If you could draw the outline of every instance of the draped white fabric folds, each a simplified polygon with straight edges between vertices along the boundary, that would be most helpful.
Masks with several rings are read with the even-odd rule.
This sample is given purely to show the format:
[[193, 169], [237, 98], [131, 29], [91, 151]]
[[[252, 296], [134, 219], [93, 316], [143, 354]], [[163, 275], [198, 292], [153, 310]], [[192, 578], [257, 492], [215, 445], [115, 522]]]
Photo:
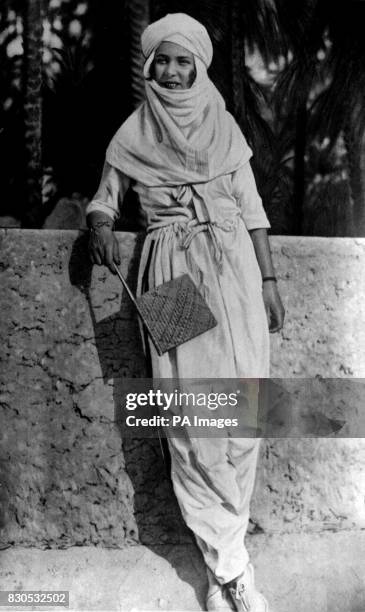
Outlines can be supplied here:
[[[189, 16], [168, 15], [147, 28], [142, 38], [143, 49], [150, 55], [146, 62], [145, 79], [146, 100], [124, 123], [113, 138], [106, 153], [106, 158], [109, 163], [130, 177], [147, 186], [156, 187], [163, 185], [175, 186], [189, 183], [206, 182], [236, 170], [248, 161], [252, 153], [239, 127], [232, 116], [226, 109], [224, 100], [208, 76], [206, 68], [211, 59], [211, 43], [205, 28]], [[190, 89], [170, 90], [162, 87], [149, 77], [149, 67], [155, 51], [162, 41], [178, 41], [195, 54], [196, 78]]]

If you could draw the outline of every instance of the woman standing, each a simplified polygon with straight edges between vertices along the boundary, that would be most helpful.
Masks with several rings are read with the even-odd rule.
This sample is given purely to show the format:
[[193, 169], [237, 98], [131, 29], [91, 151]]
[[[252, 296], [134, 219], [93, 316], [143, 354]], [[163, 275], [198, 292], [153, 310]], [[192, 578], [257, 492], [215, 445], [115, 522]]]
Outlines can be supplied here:
[[[170, 14], [149, 26], [142, 35], [142, 49], [146, 60], [144, 68], [146, 100], [123, 124], [109, 145], [100, 186], [87, 211], [90, 234], [90, 255], [94, 263], [107, 265], [113, 271], [113, 262], [120, 263], [117, 241], [111, 230], [129, 185], [137, 192], [146, 224], [147, 233], [141, 258], [138, 285], [139, 293], [185, 273], [190, 274], [207, 301], [218, 322], [217, 327], [160, 357], [151, 345], [152, 370], [154, 378], [256, 378], [269, 376], [269, 331], [277, 331], [282, 327], [284, 312], [276, 284], [267, 236], [268, 221], [263, 209], [249, 162], [251, 151], [233, 117], [226, 111], [224, 101], [206, 73], [212, 59], [212, 45], [205, 27], [186, 14]], [[252, 568], [244, 545], [259, 442], [255, 439], [224, 438], [220, 439], [192, 438], [169, 438], [173, 486], [185, 521], [194, 533], [207, 567], [209, 582], [206, 608], [258, 612], [268, 611], [266, 600], [255, 588]]]

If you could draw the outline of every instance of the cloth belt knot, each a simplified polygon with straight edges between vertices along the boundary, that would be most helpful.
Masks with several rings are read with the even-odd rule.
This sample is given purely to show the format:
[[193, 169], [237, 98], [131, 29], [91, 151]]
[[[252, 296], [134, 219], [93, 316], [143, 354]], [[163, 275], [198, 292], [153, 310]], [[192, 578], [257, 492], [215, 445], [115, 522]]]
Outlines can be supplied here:
[[209, 300], [209, 288], [205, 285], [203, 272], [200, 268], [192, 254], [189, 247], [196, 236], [203, 232], [208, 232], [210, 238], [209, 245], [213, 252], [213, 258], [219, 274], [223, 274], [223, 247], [217, 228], [226, 232], [233, 232], [237, 227], [240, 217], [236, 216], [218, 222], [209, 220], [201, 222], [195, 217], [187, 221], [179, 220], [173, 220], [161, 227], [155, 227], [151, 226], [147, 229], [147, 233], [152, 241], [155, 233], [159, 234], [160, 231], [171, 233], [175, 235], [178, 241], [178, 247], [186, 251], [186, 257], [187, 267], [195, 280], [198, 288], [206, 299]]
[[195, 219], [183, 225], [177, 224], [178, 228], [174, 229], [175, 233], [179, 235], [181, 248], [188, 250], [191, 243], [198, 234], [205, 231], [209, 233], [213, 250], [213, 256], [219, 272], [221, 274], [223, 270], [223, 249], [221, 241], [216, 231], [216, 227], [225, 231], [234, 231], [237, 225], [238, 217], [234, 219], [226, 219], [222, 222], [209, 221], [202, 223], [198, 223]]

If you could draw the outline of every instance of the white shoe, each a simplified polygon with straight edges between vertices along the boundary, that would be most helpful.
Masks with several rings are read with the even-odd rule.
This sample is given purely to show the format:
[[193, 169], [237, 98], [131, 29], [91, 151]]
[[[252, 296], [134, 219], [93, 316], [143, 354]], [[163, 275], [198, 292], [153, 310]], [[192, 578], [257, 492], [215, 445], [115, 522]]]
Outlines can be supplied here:
[[207, 568], [208, 584], [209, 582], [208, 590], [206, 598], [206, 610], [209, 612], [231, 612], [235, 610], [229, 596], [226, 592], [225, 586], [218, 583], [215, 578], [212, 572]]
[[268, 604], [265, 598], [256, 588], [254, 582], [254, 570], [252, 564], [248, 563], [246, 569], [242, 575], [226, 584], [225, 587], [237, 612], [270, 612]]

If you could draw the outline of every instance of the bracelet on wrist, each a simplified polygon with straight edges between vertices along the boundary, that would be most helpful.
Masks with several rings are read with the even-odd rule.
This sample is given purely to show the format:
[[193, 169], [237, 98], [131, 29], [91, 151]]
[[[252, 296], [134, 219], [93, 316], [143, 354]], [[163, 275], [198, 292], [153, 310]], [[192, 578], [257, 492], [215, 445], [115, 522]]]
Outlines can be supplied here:
[[262, 282], [271, 281], [277, 282], [277, 280], [275, 276], [266, 276], [262, 278]]

